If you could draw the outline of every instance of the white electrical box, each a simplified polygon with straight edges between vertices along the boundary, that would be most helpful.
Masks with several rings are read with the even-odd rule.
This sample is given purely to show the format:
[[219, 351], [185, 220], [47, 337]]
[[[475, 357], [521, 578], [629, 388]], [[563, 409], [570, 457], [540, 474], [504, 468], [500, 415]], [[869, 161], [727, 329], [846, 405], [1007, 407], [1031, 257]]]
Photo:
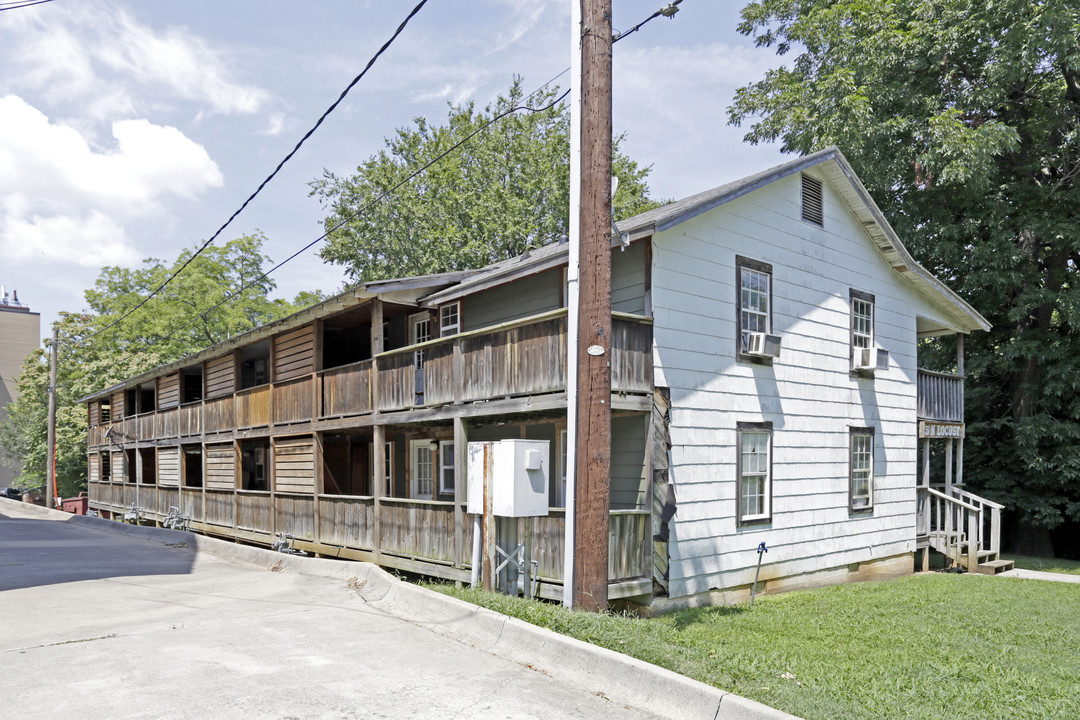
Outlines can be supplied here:
[[487, 481], [491, 484], [492, 498], [492, 515], [503, 517], [535, 517], [548, 515], [548, 494], [550, 471], [550, 441], [509, 439], [497, 441], [468, 443], [468, 484], [467, 511], [472, 514], [483, 514], [485, 470], [489, 473]]

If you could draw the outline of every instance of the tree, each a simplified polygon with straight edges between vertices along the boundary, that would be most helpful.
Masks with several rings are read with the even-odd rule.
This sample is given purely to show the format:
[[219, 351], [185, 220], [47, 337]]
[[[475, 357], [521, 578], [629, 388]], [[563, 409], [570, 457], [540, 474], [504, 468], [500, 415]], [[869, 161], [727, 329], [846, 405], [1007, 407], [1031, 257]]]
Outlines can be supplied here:
[[[330, 238], [320, 254], [325, 261], [345, 266], [350, 277], [359, 282], [481, 267], [550, 242], [568, 231], [569, 181], [569, 116], [565, 104], [557, 103], [548, 110], [515, 112], [482, 129], [493, 117], [521, 104], [537, 110], [553, 104], [558, 90], [541, 91], [525, 101], [519, 77], [506, 94], [480, 112], [472, 102], [450, 106], [446, 125], [436, 126], [419, 116], [413, 128], [400, 128], [382, 151], [364, 162], [351, 177], [339, 177], [328, 171], [310, 186], [330, 214], [323, 221]], [[646, 179], [650, 171], [617, 152], [621, 137], [615, 140], [613, 172], [621, 181], [613, 203], [617, 217], [626, 217], [658, 205], [649, 199]], [[476, 136], [383, 200], [379, 197], [476, 131]]]
[[743, 9], [740, 31], [782, 54], [801, 48], [790, 67], [780, 67], [738, 91], [729, 118], [735, 125], [753, 118], [746, 140], [753, 142], [781, 140], [785, 152], [806, 153], [833, 144], [840, 147], [914, 255], [982, 312], [995, 328], [970, 337], [966, 387], [969, 438], [964, 477], [984, 493], [1018, 511], [1022, 540], [1047, 551], [1049, 529], [1080, 518], [1080, 288], [1077, 278], [1080, 238], [1076, 222], [1080, 169], [1080, 14], [1076, 3], [1007, 0], [759, 0]]
[[[322, 299], [319, 292], [302, 292], [292, 301], [268, 298], [276, 283], [260, 276], [271, 260], [260, 252], [264, 237], [252, 234], [205, 250], [156, 297], [109, 330], [103, 329], [128, 311], [192, 256], [194, 250], [185, 250], [168, 266], [158, 259], [146, 259], [140, 268], [104, 267], [85, 298], [94, 313], [62, 313], [57, 324], [60, 335], [57, 386], [57, 487], [62, 496], [71, 496], [86, 488], [86, 408], [75, 400], [113, 385], [153, 367], [167, 363], [298, 310]], [[8, 406], [9, 417], [0, 424], [0, 458], [22, 466], [17, 483], [24, 488], [44, 488], [46, 480], [46, 440], [48, 369], [47, 356], [39, 349], [27, 359], [18, 378], [19, 399]]]

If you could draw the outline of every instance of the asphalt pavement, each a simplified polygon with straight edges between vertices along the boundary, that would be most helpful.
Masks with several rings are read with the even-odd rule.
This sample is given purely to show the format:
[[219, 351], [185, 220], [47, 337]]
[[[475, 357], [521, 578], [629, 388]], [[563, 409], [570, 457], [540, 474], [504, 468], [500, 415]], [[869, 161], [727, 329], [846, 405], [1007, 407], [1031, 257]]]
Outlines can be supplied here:
[[789, 716], [641, 662], [527, 625], [400, 581], [369, 564], [298, 558], [186, 533], [134, 527], [55, 512], [0, 499], [0, 672], [3, 676], [0, 718], [103, 718], [453, 718], [780, 718]]

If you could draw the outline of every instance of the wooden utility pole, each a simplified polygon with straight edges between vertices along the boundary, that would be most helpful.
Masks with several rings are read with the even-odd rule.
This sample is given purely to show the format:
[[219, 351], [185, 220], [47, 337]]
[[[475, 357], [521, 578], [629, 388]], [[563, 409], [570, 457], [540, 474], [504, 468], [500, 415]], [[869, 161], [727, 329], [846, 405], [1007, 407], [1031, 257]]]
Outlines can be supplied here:
[[580, 261], [577, 366], [577, 425], [575, 501], [574, 606], [598, 612], [607, 608], [611, 415], [610, 410], [611, 367], [610, 240], [611, 235], [612, 29], [610, 0], [582, 0], [582, 60]]
[[50, 372], [48, 390], [47, 457], [46, 508], [55, 508], [56, 484], [55, 469], [56, 411], [57, 360], [58, 350], [58, 329], [54, 324], [52, 339], [50, 346]]

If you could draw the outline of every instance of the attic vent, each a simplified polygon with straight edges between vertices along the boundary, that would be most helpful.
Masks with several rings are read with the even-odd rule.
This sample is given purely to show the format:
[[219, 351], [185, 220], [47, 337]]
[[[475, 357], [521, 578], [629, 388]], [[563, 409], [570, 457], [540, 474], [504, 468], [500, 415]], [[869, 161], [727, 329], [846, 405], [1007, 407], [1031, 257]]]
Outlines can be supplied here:
[[803, 174], [802, 179], [802, 219], [823, 227], [822, 184], [816, 179]]

